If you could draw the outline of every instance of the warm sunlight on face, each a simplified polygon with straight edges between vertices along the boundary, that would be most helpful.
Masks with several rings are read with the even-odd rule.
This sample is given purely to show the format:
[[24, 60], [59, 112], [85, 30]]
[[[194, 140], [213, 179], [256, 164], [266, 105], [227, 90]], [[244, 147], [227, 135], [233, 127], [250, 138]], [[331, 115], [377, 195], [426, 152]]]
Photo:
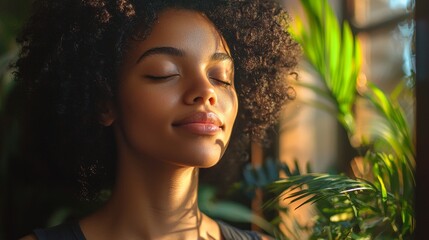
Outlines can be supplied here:
[[224, 152], [229, 140], [237, 112], [238, 107], [237, 98], [233, 83], [234, 77], [233, 62], [228, 52], [228, 48], [210, 21], [199, 13], [187, 10], [179, 10], [169, 9], [161, 13], [148, 38], [143, 41], [132, 41], [130, 50], [124, 58], [124, 62], [119, 74], [119, 89], [113, 115], [115, 132], [118, 144], [119, 157], [125, 156], [144, 161], [161, 161], [181, 166], [209, 167], [217, 163]]

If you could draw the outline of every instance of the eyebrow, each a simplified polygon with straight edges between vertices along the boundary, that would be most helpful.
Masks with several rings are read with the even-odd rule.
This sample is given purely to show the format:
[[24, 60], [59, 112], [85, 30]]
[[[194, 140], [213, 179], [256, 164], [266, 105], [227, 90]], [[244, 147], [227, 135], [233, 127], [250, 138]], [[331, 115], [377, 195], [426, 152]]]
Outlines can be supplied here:
[[146, 51], [140, 56], [136, 62], [137, 64], [145, 58], [152, 55], [161, 54], [169, 55], [174, 56], [183, 56], [185, 55], [183, 50], [172, 47], [155, 47], [157, 48], [152, 48]]
[[[180, 57], [185, 55], [184, 51], [180, 49], [172, 47], [156, 47], [150, 49], [146, 51], [140, 56], [136, 62], [137, 63], [138, 63], [148, 56], [159, 54], [163, 54], [173, 56]], [[223, 61], [227, 60], [233, 62], [232, 58], [229, 54], [225, 53], [214, 53], [211, 57], [210, 59], [214, 61]]]
[[211, 56], [211, 60], [218, 61], [223, 61], [228, 60], [232, 62], [233, 62], [233, 60], [231, 56], [229, 54], [225, 53], [215, 53]]

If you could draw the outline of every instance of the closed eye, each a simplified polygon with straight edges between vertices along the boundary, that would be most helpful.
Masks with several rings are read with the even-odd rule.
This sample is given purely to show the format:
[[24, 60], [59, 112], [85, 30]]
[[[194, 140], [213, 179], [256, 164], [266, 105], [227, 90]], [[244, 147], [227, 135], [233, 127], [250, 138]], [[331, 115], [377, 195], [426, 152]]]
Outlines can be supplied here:
[[225, 85], [230, 86], [232, 85], [231, 82], [222, 80], [217, 78], [209, 77], [212, 79], [220, 83]]
[[170, 75], [164, 75], [160, 76], [152, 75], [146, 75], [143, 77], [153, 80], [162, 80], [167, 79], [173, 77], [179, 76], [179, 74], [174, 74]]

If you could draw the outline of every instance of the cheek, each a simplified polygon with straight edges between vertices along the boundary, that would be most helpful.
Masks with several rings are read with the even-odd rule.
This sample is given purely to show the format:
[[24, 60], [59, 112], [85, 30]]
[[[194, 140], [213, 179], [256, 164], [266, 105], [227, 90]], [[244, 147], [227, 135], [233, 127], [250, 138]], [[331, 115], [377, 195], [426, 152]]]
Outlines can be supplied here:
[[220, 100], [220, 104], [222, 107], [223, 112], [225, 113], [225, 117], [232, 129], [232, 126], [235, 121], [237, 115], [238, 109], [238, 99], [235, 90], [231, 90], [223, 95], [223, 96]]
[[165, 91], [161, 92], [154, 89], [144, 90], [148, 88], [141, 88], [127, 89], [127, 91], [122, 93], [118, 103], [119, 112], [118, 119], [116, 124], [118, 129], [117, 136], [120, 136], [121, 141], [136, 152], [148, 154], [148, 149], [157, 149], [161, 142], [159, 137], [169, 133], [172, 114], [176, 100], [175, 95]]
[[132, 116], [136, 117], [141, 116], [145, 117], [149, 119], [151, 118], [162, 117], [170, 109], [176, 104], [177, 100], [177, 94], [167, 89], [150, 88], [149, 86], [136, 86], [124, 90], [121, 95], [120, 103], [119, 107], [123, 116]]

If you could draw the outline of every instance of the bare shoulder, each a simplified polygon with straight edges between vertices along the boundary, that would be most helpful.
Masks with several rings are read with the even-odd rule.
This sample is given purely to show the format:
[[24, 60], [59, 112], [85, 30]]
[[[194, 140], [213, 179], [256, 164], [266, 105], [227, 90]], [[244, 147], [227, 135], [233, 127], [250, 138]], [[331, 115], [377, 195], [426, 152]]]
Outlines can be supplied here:
[[20, 240], [37, 240], [36, 236], [34, 234], [30, 234], [28, 235], [27, 235], [19, 239]]

